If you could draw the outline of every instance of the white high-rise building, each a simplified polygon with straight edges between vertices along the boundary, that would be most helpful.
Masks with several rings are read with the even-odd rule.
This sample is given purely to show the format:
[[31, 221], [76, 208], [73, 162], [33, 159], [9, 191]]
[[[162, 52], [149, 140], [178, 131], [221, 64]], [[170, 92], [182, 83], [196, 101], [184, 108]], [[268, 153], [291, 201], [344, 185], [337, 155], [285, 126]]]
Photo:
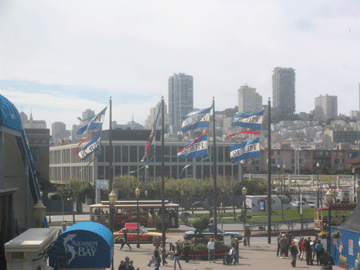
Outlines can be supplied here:
[[243, 112], [251, 111], [258, 107], [262, 105], [262, 96], [260, 95], [256, 92], [256, 88], [252, 88], [246, 85], [242, 86], [238, 90], [238, 112], [245, 113]]
[[292, 68], [284, 68], [276, 67], [273, 72], [272, 80], [273, 86], [273, 106], [276, 113], [283, 114], [294, 114], [296, 106], [295, 101], [295, 70]]
[[315, 98], [315, 120], [320, 121], [318, 120], [325, 121], [326, 121], [330, 119], [335, 119], [338, 115], [337, 96], [333, 96], [325, 95], [326, 96], [319, 95], [321, 96]]
[[189, 113], [193, 111], [193, 77], [180, 72], [179, 74], [175, 74], [168, 79], [169, 109], [168, 113], [169, 115], [169, 119], [170, 133], [176, 133], [181, 130], [181, 126], [183, 117]]

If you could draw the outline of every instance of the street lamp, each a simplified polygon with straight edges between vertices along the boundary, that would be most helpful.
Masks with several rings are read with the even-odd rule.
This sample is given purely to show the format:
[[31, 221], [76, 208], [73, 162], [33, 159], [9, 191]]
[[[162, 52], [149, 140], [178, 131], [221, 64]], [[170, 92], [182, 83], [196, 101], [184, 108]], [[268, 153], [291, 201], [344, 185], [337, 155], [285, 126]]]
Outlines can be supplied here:
[[[138, 224], [140, 224], [139, 221], [139, 203], [140, 189], [137, 187], [135, 191], [135, 193], [137, 200], [137, 220]], [[137, 248], [140, 248], [139, 235], [139, 228], [137, 228]]]
[[[245, 199], [246, 199], [247, 190], [245, 186], [242, 188], [242, 192], [244, 201], [243, 205], [244, 211], [244, 218], [243, 223], [244, 221], [244, 232], [245, 234], [246, 224], [246, 203]], [[245, 242], [244, 240], [244, 244], [245, 246]]]
[[[113, 210], [116, 203], [117, 196], [113, 190], [112, 190], [109, 195], [109, 207], [110, 205], [109, 213], [110, 215], [109, 228], [112, 234], [113, 234], [113, 226], [114, 224], [113, 219], [113, 215], [114, 211]], [[114, 258], [112, 258], [112, 270], [114, 269]]]
[[42, 204], [41, 200], [38, 200], [37, 204], [33, 206], [33, 209], [34, 217], [38, 227], [41, 228], [44, 221], [44, 220], [46, 213], [46, 207]]
[[327, 201], [328, 209], [328, 226], [329, 234], [328, 243], [328, 247], [327, 248], [329, 252], [330, 250], [330, 241], [331, 243], [330, 239], [331, 231], [330, 233], [331, 225], [331, 205], [333, 198], [333, 194], [330, 189], [329, 189], [325, 195], [326, 201]]
[[52, 197], [50, 193], [48, 193], [48, 196], [47, 196], [49, 200], [49, 223], [51, 223], [51, 197]]
[[183, 200], [185, 195], [184, 190], [181, 190], [180, 194], [181, 192], [181, 198], [182, 212], [184, 212], [184, 204]]
[[319, 188], [320, 188], [319, 185], [319, 170], [320, 164], [318, 163], [316, 163], [317, 171], [317, 207], [318, 209], [320, 205]]
[[[243, 168], [244, 160], [241, 160], [239, 163], [239, 174], [242, 187], [242, 188], [244, 187], [243, 174]], [[245, 202], [243, 197], [243, 203]]]
[[145, 192], [145, 197], [148, 198], [148, 191], [146, 189], [145, 191], [144, 194]]

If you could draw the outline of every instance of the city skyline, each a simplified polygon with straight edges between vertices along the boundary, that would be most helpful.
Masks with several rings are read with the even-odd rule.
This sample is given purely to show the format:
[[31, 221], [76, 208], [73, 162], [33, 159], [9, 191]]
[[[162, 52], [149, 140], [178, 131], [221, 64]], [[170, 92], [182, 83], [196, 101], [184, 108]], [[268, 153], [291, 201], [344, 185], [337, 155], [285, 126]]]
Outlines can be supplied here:
[[[238, 87], [247, 84], [255, 88], [265, 103], [272, 95], [272, 70], [276, 67], [286, 67], [296, 69], [296, 113], [313, 111], [316, 97], [323, 95], [338, 96], [338, 112], [346, 115], [359, 108], [359, 87], [360, 77], [359, 56], [355, 53], [360, 44], [358, 18], [360, 14], [360, 3], [354, 0], [334, 2], [308, 0], [303, 2], [287, 1], [208, 1], [205, 6], [200, 2], [180, 2], [171, 4], [166, 1], [158, 1], [154, 4], [146, 1], [120, 2], [103, 1], [100, 6], [97, 2], [52, 2], [31, 0], [26, 2], [14, 1], [1, 3], [0, 32], [2, 53], [0, 57], [0, 93], [13, 102], [18, 109], [29, 115], [32, 108], [34, 118], [45, 120], [49, 126], [55, 122], [64, 122], [68, 128], [77, 122], [76, 118], [87, 108], [99, 113], [108, 103], [109, 97], [113, 96], [113, 117], [119, 123], [125, 123], [133, 119], [143, 125], [150, 111], [160, 100], [162, 95], [167, 102], [167, 79], [174, 73], [192, 74], [194, 81], [194, 108], [206, 108], [214, 96], [217, 110], [236, 107]], [[183, 21], [183, 12], [187, 13], [187, 20]], [[109, 128], [106, 119], [103, 128]]]

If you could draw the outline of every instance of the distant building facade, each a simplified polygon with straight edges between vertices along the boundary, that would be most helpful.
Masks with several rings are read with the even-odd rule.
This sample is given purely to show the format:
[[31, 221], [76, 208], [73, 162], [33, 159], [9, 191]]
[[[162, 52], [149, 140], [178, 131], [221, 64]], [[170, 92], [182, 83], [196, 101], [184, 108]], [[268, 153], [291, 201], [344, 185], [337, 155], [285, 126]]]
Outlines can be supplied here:
[[52, 125], [52, 140], [56, 142], [61, 140], [66, 139], [70, 136], [70, 132], [67, 130], [66, 129], [66, 124], [65, 124], [62, 122], [54, 122]]
[[294, 114], [296, 109], [295, 98], [295, 70], [292, 68], [284, 68], [276, 67], [273, 72], [272, 80], [273, 88], [273, 106], [276, 112], [280, 114]]
[[180, 131], [183, 117], [189, 113], [193, 111], [193, 77], [189, 75], [185, 75], [184, 73], [178, 73], [180, 74], [175, 74], [168, 79], [168, 95], [169, 100], [168, 104], [169, 108], [169, 119], [170, 133], [176, 133]]
[[238, 89], [238, 112], [244, 113], [245, 112], [250, 111], [262, 105], [262, 96], [260, 95], [256, 92], [256, 88], [252, 88], [246, 85], [240, 87], [240, 89]]
[[45, 120], [33, 120], [32, 112], [30, 112], [30, 116], [29, 120], [27, 116], [24, 112], [20, 112], [20, 116], [22, 123], [22, 124], [24, 128], [39, 129], [46, 129], [46, 124]]
[[338, 111], [337, 96], [333, 96], [325, 95], [326, 96], [319, 95], [321, 96], [315, 98], [315, 120], [320, 121], [326, 121], [330, 119], [334, 119], [338, 116]]

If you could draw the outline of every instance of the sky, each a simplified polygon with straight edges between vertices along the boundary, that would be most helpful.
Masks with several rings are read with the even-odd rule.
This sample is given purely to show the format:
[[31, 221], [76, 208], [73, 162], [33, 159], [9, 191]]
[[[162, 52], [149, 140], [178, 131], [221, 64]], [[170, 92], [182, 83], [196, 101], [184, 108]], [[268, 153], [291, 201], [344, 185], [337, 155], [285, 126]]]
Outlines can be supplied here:
[[359, 110], [360, 56], [360, 0], [329, 1], [317, 0], [221, 0], [173, 1], [163, 0], [82, 1], [0, 0], [0, 94], [9, 99], [18, 109], [29, 115], [31, 110], [35, 120], [45, 120], [49, 129], [55, 121], [65, 122], [67, 129], [80, 122], [76, 119], [88, 108], [98, 113], [108, 105], [110, 96], [112, 97], [113, 111], [112, 118], [119, 124], [124, 124], [133, 119], [143, 125], [151, 110], [164, 95], [166, 105], [168, 100], [168, 78], [176, 72], [194, 76], [194, 108], [204, 108], [210, 106], [214, 96], [216, 111], [237, 106], [237, 89], [246, 84], [254, 88], [262, 96], [264, 105], [272, 95], [272, 72], [275, 67], [290, 67], [296, 70], [296, 112], [309, 112], [314, 109], [314, 98], [326, 94], [338, 96], [338, 112], [347, 115], [353, 110]]

